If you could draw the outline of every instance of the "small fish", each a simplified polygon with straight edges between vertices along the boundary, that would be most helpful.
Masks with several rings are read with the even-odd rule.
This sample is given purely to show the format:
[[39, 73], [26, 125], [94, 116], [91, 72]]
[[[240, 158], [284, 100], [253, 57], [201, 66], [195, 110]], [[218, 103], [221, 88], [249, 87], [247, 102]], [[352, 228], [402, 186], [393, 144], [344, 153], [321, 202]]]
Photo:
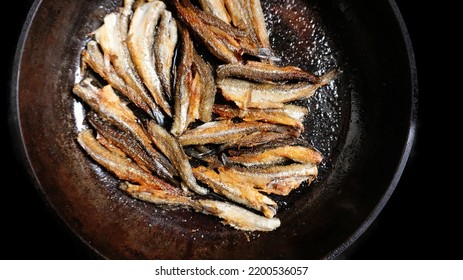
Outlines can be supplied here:
[[96, 41], [90, 40], [87, 44], [85, 49], [82, 52], [82, 60], [85, 64], [90, 66], [93, 70], [109, 83], [112, 87], [119, 91], [124, 95], [137, 106], [142, 109], [150, 115], [152, 114], [150, 107], [136, 91], [132, 88], [119, 76], [114, 68], [111, 64], [107, 56], [105, 57]]
[[161, 1], [155, 1], [151, 2], [148, 2], [138, 7], [133, 14], [131, 21], [127, 39], [127, 45], [133, 62], [145, 85], [146, 85], [157, 105], [161, 107], [167, 115], [172, 116], [170, 106], [164, 96], [160, 79], [156, 70], [155, 56], [153, 52], [155, 44], [155, 34], [162, 12], [165, 11], [166, 5]]
[[242, 110], [226, 105], [215, 104], [213, 108], [213, 112], [219, 115], [219, 119], [227, 119], [240, 118], [246, 121], [259, 121], [271, 123], [291, 126], [303, 130], [303, 121], [309, 110], [306, 108], [294, 105], [284, 105], [283, 108], [260, 109], [254, 108], [249, 108], [246, 110]]
[[218, 18], [224, 22], [228, 24], [230, 24], [231, 18], [230, 20], [230, 16], [227, 11], [224, 2], [224, 0], [199, 0], [199, 3], [202, 9], [206, 12]]
[[176, 136], [180, 136], [186, 130], [191, 119], [188, 115], [190, 104], [190, 94], [191, 84], [193, 77], [191, 66], [192, 65], [194, 48], [190, 35], [187, 29], [183, 27], [180, 27], [181, 41], [181, 54], [180, 63], [177, 69], [177, 80], [175, 85], [174, 108], [173, 123], [170, 132]]
[[243, 153], [239, 155], [227, 157], [227, 161], [233, 164], [238, 164], [247, 167], [269, 166], [272, 165], [282, 164], [288, 161], [288, 160], [299, 163], [307, 163], [320, 164], [324, 157], [317, 151], [311, 147], [297, 146], [282, 146], [284, 147], [279, 147], [265, 150], [261, 152], [257, 153], [252, 152], [250, 153]]
[[214, 200], [199, 200], [198, 202], [202, 208], [201, 212], [219, 217], [223, 219], [223, 223], [231, 226], [235, 228], [240, 230], [251, 231], [272, 231], [279, 227], [282, 224], [278, 218], [267, 218], [256, 214], [250, 211], [236, 205], [231, 204], [226, 202], [222, 202]]
[[307, 81], [313, 83], [319, 83], [320, 77], [294, 66], [286, 66], [282, 67], [265, 63], [254, 61], [248, 61], [244, 63], [235, 63], [219, 65], [217, 69], [217, 77], [222, 79], [232, 77], [245, 79], [262, 83], [278, 82], [297, 81]]
[[156, 70], [158, 74], [165, 93], [168, 99], [172, 99], [172, 80], [173, 82], [172, 73], [173, 64], [176, 46], [178, 41], [178, 29], [176, 20], [172, 17], [172, 13], [168, 10], [164, 10], [161, 15], [161, 17], [155, 37], [155, 43], [154, 50]]
[[134, 114], [119, 98], [110, 85], [108, 85], [100, 89], [92, 85], [92, 80], [88, 78], [79, 83], [74, 85], [73, 92], [78, 96], [103, 118], [119, 128], [121, 130], [130, 132], [136, 140], [140, 142], [149, 154], [157, 163], [157, 168], [161, 173], [168, 177], [172, 174], [177, 175], [177, 171], [172, 166], [163, 156], [152, 147], [151, 141], [145, 133], [143, 128], [138, 123], [138, 119]]
[[110, 151], [101, 145], [93, 135], [92, 130], [86, 130], [79, 133], [78, 138], [78, 142], [83, 149], [98, 163], [113, 173], [120, 179], [151, 187], [152, 188], [165, 191], [172, 194], [180, 194], [181, 190], [172, 186], [141, 168], [135, 163], [126, 157], [124, 157]]
[[260, 0], [249, 0], [244, 2], [251, 19], [251, 24], [258, 39], [260, 44], [261, 48], [266, 49], [271, 52], [271, 46], [269, 38], [269, 33], [267, 28], [265, 19], [262, 7]]
[[130, 18], [132, 14], [131, 10], [129, 9], [130, 5], [133, 1], [128, 1], [127, 5], [124, 9], [109, 14], [105, 16], [103, 25], [95, 31], [93, 33], [96, 40], [102, 48], [105, 57], [110, 61], [118, 75], [126, 82], [129, 87], [135, 90], [140, 97], [151, 109], [151, 115], [160, 123], [164, 123], [164, 117], [158, 106], [154, 101], [144, 86], [133, 62], [126, 43], [128, 39], [128, 34]]
[[230, 49], [230, 46], [220, 39], [197, 15], [189, 2], [184, 0], [173, 0], [174, 4], [178, 13], [179, 18], [197, 35], [212, 54], [218, 58], [224, 61], [229, 62], [237, 62], [240, 60], [240, 56], [236, 49]]
[[229, 178], [229, 180], [234, 180], [243, 184], [251, 186], [265, 193], [280, 195], [287, 195], [293, 190], [298, 188], [303, 181], [311, 182], [318, 174], [318, 170], [317, 165], [310, 163], [299, 164], [298, 162], [294, 164], [286, 165], [280, 165], [258, 168], [253, 168], [223, 167], [225, 166], [218, 167], [218, 171], [222, 178]]
[[315, 84], [308, 82], [301, 82], [294, 84], [269, 84], [257, 83], [238, 79], [230, 78], [218, 79], [217, 84], [223, 95], [226, 99], [234, 102], [240, 109], [255, 108], [267, 109], [270, 108], [283, 108], [285, 103], [292, 101], [309, 98], [320, 88], [326, 85], [332, 81], [336, 74], [334, 70], [322, 76], [319, 83]]
[[140, 200], [148, 202], [171, 209], [179, 208], [188, 209], [195, 209], [199, 212], [202, 207], [189, 196], [174, 194], [148, 186], [142, 185], [136, 185], [129, 182], [124, 182], [119, 185], [119, 189], [120, 189], [128, 194], [132, 197]]
[[223, 144], [236, 141], [245, 136], [258, 132], [274, 132], [284, 134], [288, 133], [288, 128], [283, 126], [259, 122], [246, 122], [236, 123], [229, 121], [214, 121], [212, 122], [206, 123], [195, 128], [187, 131], [179, 137], [179, 141], [182, 146], [214, 144]]
[[204, 122], [208, 122], [212, 120], [213, 107], [215, 102], [216, 90], [215, 79], [213, 73], [212, 67], [196, 52], [194, 52], [193, 57], [194, 70], [197, 75], [201, 80], [202, 88], [201, 86], [200, 99], [198, 109], [198, 119]]
[[178, 142], [177, 139], [168, 132], [162, 127], [157, 124], [153, 121], [150, 121], [147, 126], [148, 134], [150, 135], [153, 142], [156, 146], [170, 161], [177, 170], [181, 178], [183, 183], [191, 190], [199, 194], [204, 195], [208, 193], [207, 189], [198, 185], [194, 176], [192, 170], [191, 166], [185, 153], [181, 146]]
[[[98, 136], [102, 136], [107, 141], [132, 159], [140, 166], [148, 171], [154, 173], [163, 179], [175, 186], [179, 186], [179, 182], [175, 180], [173, 174], [169, 174], [169, 176], [163, 172], [159, 172], [158, 165], [160, 164], [150, 156], [139, 142], [129, 133], [123, 131], [103, 120], [94, 112], [89, 112], [87, 115], [87, 119], [94, 128], [98, 132]], [[97, 139], [101, 142], [99, 138]]]
[[213, 170], [200, 165], [199, 167], [193, 169], [194, 176], [199, 180], [211, 187], [214, 192], [242, 205], [261, 212], [268, 218], [273, 218], [276, 213], [277, 207], [276, 202], [261, 193], [255, 189], [238, 181], [232, 181], [222, 177]]

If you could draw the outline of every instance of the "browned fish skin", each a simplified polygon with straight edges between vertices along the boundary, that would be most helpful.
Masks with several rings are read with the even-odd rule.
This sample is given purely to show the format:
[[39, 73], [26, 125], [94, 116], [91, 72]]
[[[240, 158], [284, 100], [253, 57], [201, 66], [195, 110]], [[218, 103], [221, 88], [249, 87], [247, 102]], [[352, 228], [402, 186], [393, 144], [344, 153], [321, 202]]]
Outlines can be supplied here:
[[163, 154], [170, 160], [173, 165], [178, 171], [183, 183], [191, 190], [197, 193], [197, 194], [204, 195], [208, 193], [207, 189], [200, 186], [197, 183], [187, 156], [175, 137], [174, 137], [162, 127], [155, 123], [156, 122], [150, 121], [147, 126], [148, 132], [151, 138], [154, 143]]
[[112, 126], [98, 117], [96, 113], [91, 112], [87, 115], [87, 119], [96, 130], [100, 134], [111, 143], [122, 151], [139, 165], [149, 171], [155, 174], [175, 186], [179, 186], [179, 182], [174, 179], [172, 174], [166, 174], [157, 168], [159, 164], [146, 152], [141, 144], [133, 138], [130, 134]]
[[234, 102], [240, 109], [255, 108], [267, 109], [270, 108], [280, 108], [284, 107], [284, 103], [297, 100], [310, 98], [318, 89], [326, 85], [332, 81], [336, 74], [334, 70], [322, 76], [319, 83], [315, 84], [308, 82], [302, 82], [295, 84], [279, 84], [255, 83], [239, 79], [227, 78], [217, 80], [217, 84], [223, 95], [226, 99]]
[[150, 106], [151, 114], [159, 123], [163, 123], [164, 117], [144, 86], [142, 81], [134, 65], [126, 43], [128, 38], [129, 22], [130, 17], [132, 14], [130, 3], [134, 1], [129, 1], [125, 7], [117, 12], [106, 15], [104, 19], [104, 24], [94, 32], [95, 38], [102, 48], [105, 56], [112, 64], [118, 75], [127, 83], [129, 87], [135, 90], [136, 92], [145, 103]]
[[242, 205], [261, 212], [268, 218], [273, 218], [276, 213], [277, 205], [275, 202], [266, 196], [261, 194], [255, 189], [246, 185], [242, 184], [238, 181], [231, 181], [227, 178], [223, 178], [213, 170], [200, 165], [199, 167], [193, 169], [194, 176], [212, 188], [214, 192]]
[[148, 186], [142, 185], [138, 185], [132, 184], [128, 182], [124, 182], [120, 184], [119, 188], [134, 198], [144, 201], [156, 204], [156, 205], [167, 206], [170, 208], [183, 208], [194, 209], [199, 211], [201, 207], [190, 197], [183, 195], [174, 194]]
[[199, 200], [198, 202], [202, 208], [201, 212], [207, 214], [215, 215], [223, 219], [223, 223], [231, 226], [237, 229], [247, 231], [272, 231], [279, 227], [282, 224], [278, 218], [272, 218], [270, 219], [256, 214], [243, 208], [229, 203], [212, 200]]
[[232, 24], [238, 28], [242, 30], [248, 30], [252, 25], [250, 24], [248, 16], [247, 11], [243, 6], [241, 2], [241, 0], [224, 0], [225, 5], [229, 14], [230, 15]]
[[259, 153], [252, 153], [242, 154], [238, 156], [231, 156], [226, 159], [233, 164], [238, 164], [247, 167], [252, 167], [270, 165], [282, 164], [289, 160], [300, 163], [307, 163], [320, 164], [323, 159], [322, 155], [317, 151], [311, 147], [295, 146], [284, 146], [266, 150]]
[[222, 144], [236, 141], [243, 137], [256, 132], [275, 132], [283, 134], [289, 132], [287, 127], [272, 124], [257, 122], [246, 122], [236, 123], [229, 121], [216, 121], [203, 124], [193, 129], [189, 130], [179, 137], [179, 141], [182, 146], [195, 145], [218, 144]]
[[199, 0], [200, 5], [203, 10], [208, 13], [212, 15], [229, 24], [231, 19], [226, 9], [224, 4], [224, 0]]
[[258, 189], [263, 192], [286, 196], [293, 190], [297, 188], [305, 181], [311, 182], [318, 174], [318, 169], [316, 165], [312, 163], [306, 163], [304, 164], [279, 165], [262, 168], [241, 168], [235, 167], [231, 168], [227, 167], [218, 167], [219, 172], [223, 178], [228, 178], [231, 180], [235, 180]]
[[191, 82], [193, 79], [193, 75], [191, 70], [191, 66], [193, 61], [193, 55], [194, 49], [193, 44], [188, 31], [185, 27], [180, 27], [181, 41], [181, 59], [180, 64], [177, 69], [177, 81], [175, 87], [173, 124], [171, 129], [171, 133], [176, 136], [181, 135], [186, 130], [189, 123], [188, 113], [189, 109], [190, 97], [189, 93]]
[[303, 130], [303, 121], [309, 110], [306, 108], [294, 105], [286, 105], [282, 108], [262, 109], [250, 108], [246, 110], [241, 110], [227, 105], [215, 104], [213, 108], [213, 112], [219, 115], [219, 119], [227, 119], [240, 118], [246, 121], [261, 121], [270, 123], [286, 125], [294, 127]]
[[172, 115], [170, 107], [164, 96], [161, 81], [156, 70], [155, 56], [153, 52], [155, 44], [155, 34], [162, 12], [165, 11], [166, 5], [161, 1], [154, 1], [152, 2], [148, 2], [138, 7], [134, 12], [131, 20], [127, 38], [127, 44], [129, 52], [136, 69], [141, 77], [144, 84], [146, 85], [157, 105], [161, 107], [167, 115], [171, 116]]
[[91, 130], [82, 131], [78, 136], [78, 141], [82, 148], [98, 163], [116, 175], [119, 179], [137, 183], [174, 194], [180, 194], [181, 191], [149, 173], [138, 166], [138, 165], [127, 158], [111, 152], [102, 146], [94, 137]]
[[268, 49], [271, 53], [271, 47], [269, 39], [269, 34], [267, 29], [265, 20], [260, 0], [249, 0], [243, 2], [247, 3], [244, 5], [247, 6], [247, 10], [250, 15], [251, 21], [251, 26], [253, 26], [254, 31], [260, 43], [261, 48]]
[[156, 69], [165, 93], [169, 99], [172, 99], [172, 70], [176, 46], [178, 39], [178, 30], [176, 20], [172, 17], [172, 13], [166, 9], [161, 15], [161, 19], [158, 28], [155, 39], [155, 45], [154, 49]]
[[191, 4], [187, 1], [181, 0], [173, 0], [180, 19], [198, 36], [212, 54], [218, 58], [224, 61], [229, 62], [238, 62], [240, 57], [239, 53], [234, 53], [234, 51], [230, 50], [226, 43], [225, 43], [216, 36], [213, 31], [208, 28], [204, 23], [194, 12], [191, 8]]
[[198, 76], [201, 78], [203, 86], [202, 91], [199, 107], [198, 109], [199, 119], [204, 122], [209, 122], [212, 118], [213, 108], [215, 100], [216, 91], [215, 79], [214, 79], [212, 67], [205, 61], [202, 58], [197, 52], [194, 52], [193, 59], [195, 66], [195, 70]]
[[292, 130], [288, 128], [286, 132], [275, 132], [271, 131], [257, 132], [252, 133], [234, 141], [226, 143], [221, 146], [219, 150], [222, 151], [230, 149], [234, 149], [249, 148], [260, 146], [271, 142], [278, 141], [285, 141], [299, 136], [299, 130]]
[[145, 133], [142, 127], [138, 124], [138, 120], [134, 114], [120, 99], [115, 93], [109, 84], [101, 89], [97, 88], [91, 84], [91, 79], [86, 79], [79, 84], [75, 84], [72, 91], [78, 96], [103, 118], [119, 128], [120, 130], [128, 131], [142, 144], [144, 148], [157, 163], [157, 167], [161, 173], [169, 176], [172, 174], [177, 175], [177, 172], [165, 158], [151, 146], [151, 141]]
[[312, 83], [318, 83], [321, 79], [313, 74], [294, 66], [289, 66], [281, 67], [260, 62], [254, 61], [248, 61], [245, 63], [235, 63], [219, 65], [217, 69], [217, 78], [228, 78], [233, 77], [240, 78], [263, 83], [270, 82], [300, 81], [308, 81]]
[[120, 76], [118, 75], [108, 59], [105, 60], [105, 58], [99, 47], [97, 42], [91, 39], [86, 46], [82, 53], [82, 59], [85, 64], [90, 66], [93, 70], [109, 83], [111, 86], [119, 91], [140, 108], [142, 109], [150, 115], [152, 114], [150, 107], [154, 106], [156, 105], [149, 106], [134, 89], [130, 88]]

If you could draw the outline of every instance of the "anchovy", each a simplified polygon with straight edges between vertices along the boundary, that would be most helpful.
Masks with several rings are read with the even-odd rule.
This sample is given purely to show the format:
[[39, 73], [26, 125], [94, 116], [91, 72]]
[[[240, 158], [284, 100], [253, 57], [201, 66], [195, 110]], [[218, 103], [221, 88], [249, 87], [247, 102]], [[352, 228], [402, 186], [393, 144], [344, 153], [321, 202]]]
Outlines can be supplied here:
[[118, 154], [109, 151], [98, 142], [93, 135], [92, 130], [86, 130], [79, 133], [78, 137], [78, 141], [81, 146], [95, 161], [116, 175], [119, 179], [128, 181], [151, 187], [155, 189], [162, 190], [174, 194], [181, 194], [180, 190], [151, 174], [143, 169], [126, 157], [123, 157]]
[[199, 3], [202, 9], [206, 12], [218, 18], [224, 22], [229, 24], [231, 20], [224, 3], [224, 0], [199, 0]]
[[211, 53], [221, 60], [228, 62], [238, 62], [240, 59], [240, 54], [235, 52], [239, 50], [230, 49], [228, 45], [219, 38], [214, 33], [198, 16], [191, 8], [191, 3], [181, 0], [173, 0], [179, 17], [201, 40]]
[[298, 188], [302, 182], [306, 181], [310, 183], [318, 174], [318, 170], [317, 165], [310, 163], [300, 164], [296, 163], [296, 164], [271, 166], [263, 168], [241, 168], [235, 167], [231, 168], [227, 167], [218, 167], [218, 171], [222, 178], [229, 178], [229, 180], [235, 180], [243, 184], [251, 186], [265, 193], [281, 195], [286, 196], [293, 190]]
[[217, 69], [217, 78], [227, 78], [234, 77], [264, 83], [275, 82], [298, 81], [308, 81], [312, 83], [320, 83], [320, 77], [294, 66], [288, 66], [282, 67], [265, 63], [254, 61], [248, 61], [245, 63], [235, 63], [219, 65]]
[[222, 202], [213, 200], [199, 200], [198, 202], [202, 208], [201, 212], [217, 216], [223, 219], [223, 223], [231, 226], [235, 228], [240, 230], [251, 231], [272, 231], [279, 227], [282, 224], [278, 218], [267, 218], [256, 214], [243, 208], [226, 202]]
[[269, 37], [269, 33], [267, 29], [266, 23], [260, 0], [248, 0], [244, 2], [251, 19], [251, 25], [252, 25], [257, 38], [258, 38], [261, 48], [266, 49], [270, 52], [272, 52]]
[[129, 19], [132, 14], [131, 10], [129, 9], [130, 5], [134, 1], [128, 1], [126, 7], [118, 12], [115, 12], [107, 15], [104, 19], [104, 24], [93, 33], [97, 42], [99, 43], [103, 50], [104, 54], [111, 62], [118, 75], [123, 78], [129, 87], [135, 90], [142, 100], [150, 107], [151, 111], [149, 115], [153, 116], [159, 123], [163, 123], [164, 117], [158, 107], [145, 88], [132, 60], [131, 56], [126, 43], [128, 39], [127, 35], [129, 24]]
[[115, 93], [111, 86], [108, 85], [100, 89], [91, 84], [91, 79], [85, 79], [80, 83], [74, 85], [73, 92], [78, 96], [103, 118], [109, 121], [123, 131], [128, 131], [142, 144], [144, 148], [157, 163], [157, 167], [161, 173], [168, 177], [172, 174], [177, 175], [177, 172], [165, 158], [151, 146], [151, 141], [145, 133], [142, 127], [138, 124], [138, 120], [134, 114], [120, 99]]
[[225, 150], [232, 149], [251, 148], [260, 146], [271, 142], [278, 141], [286, 141], [295, 137], [299, 137], [301, 131], [287, 128], [286, 132], [278, 132], [270, 131], [256, 132], [252, 133], [234, 141], [229, 142], [221, 145], [219, 151], [223, 151]]
[[162, 127], [152, 121], [150, 121], [147, 126], [148, 134], [150, 135], [153, 142], [162, 153], [170, 160], [173, 165], [178, 171], [181, 178], [184, 184], [191, 190], [199, 194], [204, 195], [208, 193], [207, 189], [198, 185], [197, 183], [190, 164], [186, 155], [180, 144], [178, 142], [176, 138], [174, 137]]
[[169, 99], [172, 99], [172, 72], [175, 50], [178, 40], [178, 29], [176, 20], [172, 17], [172, 13], [168, 10], [164, 10], [161, 15], [161, 18], [155, 38], [155, 43], [154, 50], [156, 69], [165, 93]]
[[218, 79], [217, 84], [223, 95], [226, 99], [234, 102], [240, 109], [253, 108], [260, 108], [264, 109], [273, 108], [280, 108], [284, 107], [284, 103], [297, 100], [310, 98], [318, 89], [326, 85], [332, 81], [337, 73], [334, 70], [322, 76], [319, 83], [313, 84], [309, 82], [301, 82], [294, 84], [270, 84], [256, 83], [239, 79], [229, 78]]
[[193, 169], [194, 176], [199, 180], [211, 187], [214, 192], [242, 205], [261, 212], [268, 218], [273, 218], [276, 213], [277, 207], [277, 203], [250, 186], [242, 184], [240, 182], [228, 180], [222, 177], [213, 170], [200, 165], [199, 167]]
[[112, 87], [118, 90], [137, 106], [142, 109], [149, 114], [151, 114], [150, 107], [136, 91], [125, 83], [125, 81], [119, 76], [107, 57], [102, 53], [99, 46], [97, 42], [93, 40], [91, 40], [87, 43], [86, 48], [82, 52], [82, 59], [85, 64], [90, 66], [93, 70], [109, 83]]
[[246, 121], [261, 121], [270, 123], [286, 125], [295, 127], [304, 130], [303, 121], [309, 110], [306, 108], [294, 105], [286, 105], [282, 108], [262, 109], [250, 108], [246, 110], [242, 110], [226, 105], [215, 104], [213, 108], [213, 112], [219, 115], [219, 119], [227, 119], [240, 118]]
[[122, 151], [142, 167], [149, 171], [154, 173], [163, 179], [164, 179], [175, 186], [179, 186], [179, 182], [173, 178], [173, 174], [168, 174], [171, 176], [166, 176], [167, 174], [160, 172], [158, 167], [159, 163], [154, 160], [145, 150], [141, 144], [129, 133], [123, 131], [113, 126], [99, 118], [95, 112], [91, 112], [87, 115], [87, 119], [94, 128], [95, 128], [99, 135], [103, 136], [107, 141]]
[[181, 45], [181, 59], [180, 64], [177, 69], [177, 79], [175, 87], [174, 104], [174, 108], [173, 123], [171, 129], [171, 133], [176, 136], [181, 135], [186, 130], [189, 123], [188, 113], [190, 105], [190, 88], [193, 77], [191, 69], [193, 58], [193, 54], [194, 50], [193, 43], [186, 28], [181, 27], [180, 32], [182, 40]]
[[320, 164], [323, 159], [323, 157], [319, 152], [314, 149], [310, 147], [296, 146], [284, 146], [266, 150], [259, 153], [250, 153], [242, 154], [237, 156], [233, 156], [227, 157], [227, 161], [233, 164], [238, 164], [247, 167], [255, 167], [269, 165], [273, 165], [282, 164], [290, 160], [299, 163], [307, 163]]
[[201, 208], [196, 201], [194, 201], [191, 197], [183, 195], [174, 194], [161, 190], [147, 186], [141, 185], [136, 185], [129, 182], [124, 182], [119, 185], [119, 189], [120, 189], [130, 195], [131, 197], [158, 205], [166, 207], [170, 209], [174, 208], [193, 209], [200, 211]]
[[155, 55], [153, 53], [155, 42], [155, 35], [157, 26], [162, 13], [166, 7], [164, 3], [160, 1], [152, 1], [154, 2], [149, 2], [137, 8], [133, 14], [128, 34], [127, 45], [134, 64], [144, 83], [147, 87], [156, 103], [162, 108], [167, 115], [172, 116], [170, 106], [164, 97], [161, 82], [156, 69]]
[[201, 90], [200, 101], [198, 109], [198, 119], [204, 122], [209, 122], [212, 118], [213, 108], [215, 101], [216, 90], [215, 79], [213, 73], [212, 67], [205, 61], [202, 58], [197, 52], [194, 52], [193, 59], [196, 74], [200, 77], [202, 86]]
[[215, 121], [213, 122], [209, 122], [187, 131], [179, 137], [179, 141], [182, 146], [213, 144], [222, 144], [239, 140], [241, 138], [256, 132], [275, 132], [283, 134], [288, 133], [288, 128], [281, 126], [272, 124], [257, 122], [246, 122], [236, 123], [229, 121]]
[[241, 0], [224, 0], [225, 6], [231, 18], [231, 23], [236, 27], [242, 30], [248, 30], [252, 28], [251, 23], [249, 20], [247, 12], [248, 12], [244, 6], [241, 2]]

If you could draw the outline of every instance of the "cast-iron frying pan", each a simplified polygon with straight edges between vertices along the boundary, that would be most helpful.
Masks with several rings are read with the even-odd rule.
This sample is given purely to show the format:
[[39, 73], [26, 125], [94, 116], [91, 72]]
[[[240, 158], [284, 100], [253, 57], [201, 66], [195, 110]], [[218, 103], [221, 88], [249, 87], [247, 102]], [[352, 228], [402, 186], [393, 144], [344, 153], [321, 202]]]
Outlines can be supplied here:
[[338, 78], [308, 102], [298, 103], [309, 108], [310, 114], [305, 123], [304, 138], [326, 155], [318, 178], [311, 186], [304, 186], [281, 201], [278, 217], [283, 221], [281, 227], [271, 233], [253, 233], [238, 231], [219, 223], [218, 219], [184, 210], [165, 211], [153, 205], [135, 200], [117, 190], [117, 180], [87, 157], [75, 141], [77, 132], [86, 126], [80, 117], [86, 108], [70, 93], [78, 71], [79, 55], [91, 31], [100, 25], [103, 16], [121, 5], [121, 1], [103, 0], [64, 1], [60, 0], [37, 0], [32, 7], [22, 33], [16, 56], [12, 86], [13, 110], [18, 138], [27, 166], [45, 200], [82, 242], [101, 257], [115, 259], [308, 259], [335, 258], [356, 240], [374, 220], [394, 190], [407, 161], [413, 141], [416, 116], [417, 87], [414, 58], [407, 32], [395, 3], [391, 0], [263, 0], [273, 46], [282, 63], [294, 65], [321, 74], [331, 69], [339, 70]]

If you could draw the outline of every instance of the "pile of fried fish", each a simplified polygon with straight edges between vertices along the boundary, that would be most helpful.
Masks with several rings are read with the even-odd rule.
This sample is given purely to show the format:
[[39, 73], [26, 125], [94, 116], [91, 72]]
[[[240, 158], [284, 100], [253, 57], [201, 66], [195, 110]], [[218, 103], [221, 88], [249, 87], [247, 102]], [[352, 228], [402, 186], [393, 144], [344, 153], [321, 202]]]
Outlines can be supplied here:
[[292, 101], [308, 99], [319, 89], [334, 80], [334, 71], [318, 76], [293, 66], [279, 66], [271, 48], [260, 0], [202, 0], [192, 3], [188, 0], [156, 1], [125, 0], [122, 6], [105, 16], [103, 24], [91, 34], [82, 54], [82, 78], [73, 86], [73, 93], [86, 104], [89, 129], [80, 132], [76, 140], [92, 159], [120, 179], [120, 189], [132, 197], [170, 209], [184, 208], [219, 217], [223, 223], [244, 231], [272, 231], [280, 226], [280, 220], [275, 216], [278, 208], [275, 197], [287, 195], [306, 181], [308, 185], [316, 178], [323, 156], [300, 138], [307, 109], [296, 105]]

